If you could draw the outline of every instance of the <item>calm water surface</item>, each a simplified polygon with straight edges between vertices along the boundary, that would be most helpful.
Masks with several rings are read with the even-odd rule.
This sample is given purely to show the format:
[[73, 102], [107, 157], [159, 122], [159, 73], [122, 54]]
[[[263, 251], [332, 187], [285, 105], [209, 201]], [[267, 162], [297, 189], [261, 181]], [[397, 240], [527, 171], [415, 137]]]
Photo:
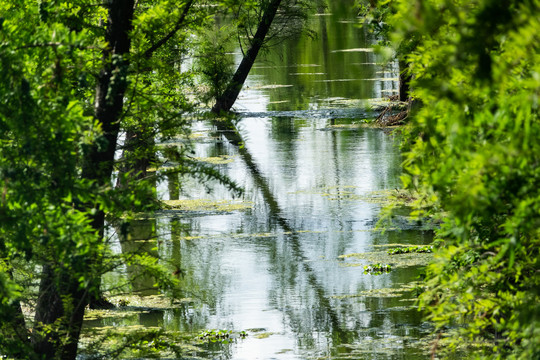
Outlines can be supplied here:
[[[203, 121], [194, 125], [196, 158], [222, 157], [225, 161], [217, 167], [247, 190], [242, 200], [250, 204], [250, 209], [227, 212], [162, 212], [153, 220], [142, 221], [132, 230], [132, 239], [152, 239], [146, 249], [183, 271], [184, 296], [194, 300], [174, 309], [147, 312], [133, 319], [115, 320], [115, 326], [135, 323], [197, 333], [206, 329], [222, 329], [247, 332], [248, 336], [229, 345], [209, 345], [207, 359], [424, 359], [419, 340], [425, 336], [426, 329], [413, 305], [410, 285], [418, 278], [420, 267], [414, 264], [397, 264], [390, 273], [377, 276], [363, 273], [363, 265], [374, 263], [372, 258], [346, 256], [354, 253], [385, 252], [388, 244], [425, 244], [431, 241], [431, 234], [412, 225], [383, 233], [374, 229], [381, 210], [380, 198], [383, 191], [398, 188], [401, 158], [395, 137], [380, 130], [351, 125], [374, 115], [365, 109], [369, 100], [395, 93], [397, 88], [395, 65], [378, 66], [376, 54], [365, 49], [374, 41], [355, 25], [350, 1], [332, 2], [326, 13], [315, 16], [310, 26], [320, 35], [315, 39], [299, 38], [282, 45], [256, 65], [235, 107], [240, 114], [238, 125], [246, 145], [241, 148], [229, 142], [225, 136]], [[162, 199], [197, 199], [232, 200], [232, 194], [218, 184], [201, 185], [196, 180], [172, 178], [157, 185]], [[143, 278], [133, 284], [133, 289], [144, 289], [151, 280]], [[130, 245], [124, 243], [116, 248], [125, 252]]]

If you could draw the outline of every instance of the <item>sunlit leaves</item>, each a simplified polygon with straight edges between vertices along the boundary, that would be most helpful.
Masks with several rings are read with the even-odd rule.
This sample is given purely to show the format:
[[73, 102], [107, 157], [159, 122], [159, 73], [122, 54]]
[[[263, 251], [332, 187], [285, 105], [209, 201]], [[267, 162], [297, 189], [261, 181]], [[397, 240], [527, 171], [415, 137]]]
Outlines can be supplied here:
[[489, 342], [486, 357], [530, 359], [538, 355], [538, 344], [534, 345], [535, 328], [538, 328], [538, 309], [531, 304], [539, 301], [538, 263], [540, 239], [537, 229], [540, 224], [540, 161], [538, 103], [540, 84], [538, 53], [540, 4], [536, 1], [525, 2], [480, 0], [469, 2], [454, 0], [431, 0], [427, 1], [395, 1], [396, 16], [392, 21], [395, 31], [394, 41], [409, 41], [413, 36], [417, 43], [406, 55], [413, 73], [413, 95], [424, 104], [413, 119], [407, 144], [406, 174], [402, 183], [422, 193], [435, 195], [430, 203], [434, 212], [444, 210], [443, 223], [437, 234], [441, 246], [427, 272], [427, 291], [421, 296], [421, 305], [439, 329], [453, 328], [455, 346], [465, 338], [470, 345], [479, 340]]
[[199, 54], [196, 63], [196, 70], [200, 73], [203, 84], [208, 86], [209, 90], [204, 91], [208, 94], [202, 96], [203, 100], [210, 100], [214, 101], [222, 95], [231, 80], [234, 73], [233, 67], [234, 65], [233, 60], [230, 54], [232, 51], [232, 40], [235, 35], [231, 27], [221, 27], [223, 28], [209, 30], [204, 33], [199, 49]]

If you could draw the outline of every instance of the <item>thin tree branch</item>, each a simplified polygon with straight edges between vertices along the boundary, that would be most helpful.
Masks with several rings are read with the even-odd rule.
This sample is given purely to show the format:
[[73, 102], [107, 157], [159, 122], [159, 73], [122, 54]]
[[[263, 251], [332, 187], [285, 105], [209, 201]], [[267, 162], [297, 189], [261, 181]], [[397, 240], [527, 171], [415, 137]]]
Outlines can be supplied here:
[[147, 59], [151, 57], [155, 51], [159, 49], [162, 46], [175, 35], [182, 26], [192, 5], [193, 5], [194, 0], [189, 0], [184, 6], [182, 13], [179, 18], [174, 27], [168, 34], [152, 46], [144, 52], [143, 57], [147, 58]]

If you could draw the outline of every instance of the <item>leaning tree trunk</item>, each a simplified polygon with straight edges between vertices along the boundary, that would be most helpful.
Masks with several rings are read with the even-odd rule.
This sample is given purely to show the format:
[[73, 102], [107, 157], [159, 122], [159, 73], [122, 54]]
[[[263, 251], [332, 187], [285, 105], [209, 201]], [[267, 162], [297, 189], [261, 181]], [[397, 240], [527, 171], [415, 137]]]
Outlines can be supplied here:
[[[111, 0], [106, 3], [108, 7], [108, 20], [105, 38], [108, 44], [103, 55], [103, 66], [98, 79], [95, 98], [95, 116], [102, 127], [103, 139], [91, 147], [85, 157], [81, 177], [94, 181], [98, 190], [110, 183], [113, 169], [114, 157], [120, 127], [119, 123], [123, 109], [123, 100], [127, 87], [127, 69], [129, 64], [125, 57], [130, 51], [130, 37], [134, 8], [134, 0]], [[77, 353], [77, 347], [84, 314], [84, 310], [90, 299], [89, 295], [96, 287], [97, 278], [86, 288], [81, 288], [78, 277], [70, 270], [72, 266], [58, 268], [45, 264], [40, 287], [40, 294], [36, 307], [36, 328], [32, 341], [35, 351], [44, 359], [75, 360]], [[104, 229], [104, 212], [99, 209], [92, 219], [92, 226], [102, 238]], [[92, 268], [96, 260], [92, 258], [85, 258], [72, 265], [86, 268], [88, 274], [92, 274]], [[52, 332], [43, 331], [49, 324], [58, 327]]]
[[268, 33], [282, 0], [272, 0], [268, 5], [264, 12], [256, 32], [249, 48], [224, 92], [216, 100], [216, 102], [212, 109], [212, 112], [217, 113], [225, 112], [230, 110], [237, 98], [254, 63]]

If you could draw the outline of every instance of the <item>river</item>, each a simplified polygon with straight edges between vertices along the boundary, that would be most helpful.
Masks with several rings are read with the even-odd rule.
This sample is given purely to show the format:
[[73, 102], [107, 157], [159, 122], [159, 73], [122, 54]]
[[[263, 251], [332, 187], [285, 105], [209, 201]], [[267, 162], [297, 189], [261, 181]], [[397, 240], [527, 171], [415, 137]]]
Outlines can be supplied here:
[[[152, 309], [134, 315], [109, 318], [91, 326], [143, 326], [198, 333], [211, 329], [233, 331], [233, 341], [227, 345], [219, 341], [202, 346], [201, 358], [234, 360], [275, 359], [426, 359], [425, 338], [430, 329], [422, 320], [414, 304], [414, 288], [422, 267], [414, 255], [399, 258], [386, 255], [387, 249], [398, 245], [422, 245], [432, 242], [431, 232], [414, 223], [399, 222], [400, 226], [383, 232], [375, 228], [388, 192], [400, 187], [401, 158], [397, 136], [382, 130], [363, 126], [363, 120], [375, 116], [368, 108], [375, 100], [398, 92], [396, 64], [379, 65], [381, 59], [369, 49], [376, 40], [357, 25], [351, 1], [332, 2], [324, 12], [314, 16], [310, 24], [318, 35], [315, 39], [300, 37], [279, 45], [256, 63], [234, 108], [239, 114], [237, 126], [245, 142], [240, 147], [206, 121], [195, 122], [192, 137], [196, 158], [212, 163], [246, 190], [242, 198], [235, 198], [225, 186], [212, 183], [204, 184], [189, 178], [171, 178], [157, 185], [162, 200], [189, 199], [195, 204], [208, 199], [206, 208], [164, 211], [132, 228], [131, 245], [118, 242], [113, 246], [116, 252], [139, 246], [156, 255], [180, 274], [183, 301], [175, 306]], [[363, 266], [385, 261], [392, 265], [392, 271], [379, 275], [365, 273]], [[143, 291], [152, 281], [141, 277], [131, 285], [143, 295], [152, 295], [152, 291]], [[120, 272], [106, 277], [105, 282], [111, 286], [124, 275]]]

